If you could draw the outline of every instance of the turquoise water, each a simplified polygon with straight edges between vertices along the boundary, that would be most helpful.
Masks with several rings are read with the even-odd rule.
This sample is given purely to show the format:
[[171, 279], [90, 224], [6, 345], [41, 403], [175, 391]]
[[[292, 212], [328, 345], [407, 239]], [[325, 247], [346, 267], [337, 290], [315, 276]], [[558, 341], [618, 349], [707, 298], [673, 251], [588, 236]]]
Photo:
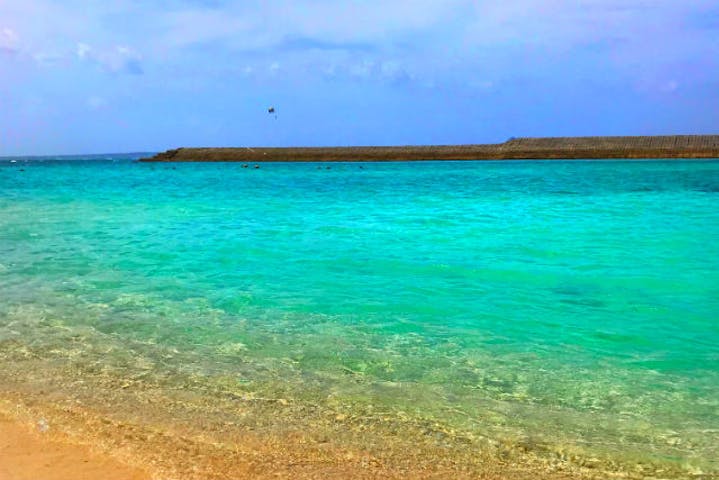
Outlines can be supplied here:
[[[0, 349], [29, 349], [56, 354], [53, 360], [108, 364], [120, 375], [153, 374], [152, 359], [171, 351], [183, 359], [180, 370], [200, 378], [230, 377], [241, 388], [282, 388], [291, 395], [329, 403], [340, 399], [439, 420], [490, 439], [528, 441], [557, 451], [569, 445], [593, 455], [672, 462], [691, 472], [719, 472], [719, 161], [440, 162], [369, 164], [265, 164], [259, 169], [242, 169], [240, 164], [141, 164], [120, 156], [101, 160], [0, 161]], [[120, 343], [148, 360], [141, 364], [123, 360]], [[81, 343], [66, 340], [81, 331]]]

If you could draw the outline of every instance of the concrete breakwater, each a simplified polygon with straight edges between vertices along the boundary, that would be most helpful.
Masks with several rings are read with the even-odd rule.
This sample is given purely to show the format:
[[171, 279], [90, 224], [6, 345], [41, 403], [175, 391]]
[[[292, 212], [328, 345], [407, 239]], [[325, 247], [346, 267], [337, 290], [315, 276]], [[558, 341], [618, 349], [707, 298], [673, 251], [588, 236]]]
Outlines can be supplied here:
[[442, 145], [430, 146], [367, 146], [345, 147], [244, 147], [222, 148], [180, 148], [166, 151], [140, 161], [189, 162], [193, 161], [273, 162], [403, 161], [416, 160], [497, 160], [520, 159], [593, 159], [616, 158], [641, 159], [646, 158], [719, 158], [719, 135], [676, 135], [672, 136], [563, 137], [531, 138], [513, 138], [501, 144]]

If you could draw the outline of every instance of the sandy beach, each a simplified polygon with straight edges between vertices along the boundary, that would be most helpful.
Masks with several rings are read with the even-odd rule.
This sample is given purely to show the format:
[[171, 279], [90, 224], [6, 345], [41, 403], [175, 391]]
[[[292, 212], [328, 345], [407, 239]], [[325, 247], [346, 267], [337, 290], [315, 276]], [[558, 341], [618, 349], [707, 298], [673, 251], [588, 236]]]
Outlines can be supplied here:
[[151, 478], [147, 472], [127, 465], [105, 454], [92, 451], [88, 446], [75, 444], [61, 434], [56, 434], [47, 429], [44, 424], [36, 425], [23, 424], [0, 413], [0, 480], [90, 480], [94, 479], [113, 480], [147, 480]]
[[[301, 431], [291, 424], [286, 431], [270, 433], [229, 425], [217, 426], [214, 412], [203, 421], [195, 418], [191, 424], [181, 417], [150, 424], [129, 418], [127, 413], [118, 415], [79, 405], [82, 401], [56, 398], [50, 403], [28, 392], [14, 393], [5, 390], [0, 405], [0, 480], [77, 480], [81, 479], [136, 480], [264, 479], [269, 478], [298, 479], [332, 478], [343, 479], [416, 479], [465, 478], [531, 480], [602, 479], [602, 472], [590, 466], [583, 468], [561, 462], [550, 465], [531, 455], [516, 457], [517, 452], [499, 458], [486, 452], [457, 449], [447, 441], [430, 447], [424, 440], [415, 449], [410, 429], [383, 437], [371, 431], [366, 435], [358, 435], [357, 429], [345, 422], [337, 421], [336, 440], [328, 437], [318, 438], [315, 431]], [[347, 436], [364, 439], [365, 445], [347, 444]]]

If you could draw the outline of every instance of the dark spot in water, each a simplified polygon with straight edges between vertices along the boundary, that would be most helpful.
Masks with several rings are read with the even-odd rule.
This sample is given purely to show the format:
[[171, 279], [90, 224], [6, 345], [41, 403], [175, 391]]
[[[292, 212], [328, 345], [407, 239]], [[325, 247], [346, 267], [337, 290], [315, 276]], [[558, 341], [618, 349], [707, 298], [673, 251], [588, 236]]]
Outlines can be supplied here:
[[480, 381], [481, 386], [486, 389], [498, 391], [506, 393], [510, 393], [514, 391], [515, 383], [511, 381], [505, 379], [489, 378], [482, 378]]
[[596, 308], [605, 307], [606, 303], [600, 300], [589, 298], [567, 298], [559, 300], [563, 303], [574, 305], [591, 307]]
[[562, 286], [549, 289], [551, 292], [560, 297], [560, 302], [567, 304], [597, 308], [606, 306], [606, 302], [592, 297], [590, 296], [591, 292], [586, 289], [580, 287], [568, 285], [569, 286]]
[[640, 342], [641, 338], [633, 335], [629, 335], [619, 334], [611, 332], [602, 331], [598, 331], [591, 334], [596, 338], [607, 341], [611, 342], [622, 343], [633, 343], [635, 344]]
[[551, 288], [550, 291], [558, 295], [575, 296], [579, 296], [585, 294], [585, 290], [579, 287], [568, 285], [564, 285], [566, 286], [562, 286]]

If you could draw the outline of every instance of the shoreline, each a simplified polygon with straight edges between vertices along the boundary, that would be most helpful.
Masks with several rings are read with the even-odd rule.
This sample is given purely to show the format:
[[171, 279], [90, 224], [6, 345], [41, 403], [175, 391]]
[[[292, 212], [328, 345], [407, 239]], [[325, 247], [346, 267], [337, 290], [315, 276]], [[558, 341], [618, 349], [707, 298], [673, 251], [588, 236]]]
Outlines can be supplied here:
[[[497, 440], [400, 411], [385, 415], [351, 403], [339, 409], [299, 398], [244, 395], [230, 392], [224, 382], [214, 383], [210, 379], [169, 385], [73, 366], [52, 366], [37, 358], [14, 366], [15, 372], [0, 374], [0, 417], [12, 418], [17, 424], [44, 428], [73, 444], [147, 472], [152, 478], [194, 480], [245, 478], [391, 478], [471, 478], [527, 480], [601, 479], [617, 476], [634, 480], [662, 472], [670, 478], [684, 478], [685, 469], [662, 462], [595, 456], [570, 444], [558, 445], [556, 450], [529, 435]], [[22, 371], [44, 372], [44, 375], [22, 375]], [[69, 462], [75, 454], [67, 452]]]
[[498, 144], [403, 146], [296, 147], [228, 147], [206, 148], [179, 148], [166, 151], [147, 158], [140, 158], [140, 162], [356, 162], [423, 161], [523, 160], [630, 159], [696, 159], [719, 158], [719, 135], [680, 135], [674, 136], [629, 137], [567, 137], [545, 138], [517, 138]]
[[[549, 464], [529, 454], [523, 458], [512, 455], [502, 458], [487, 455], [486, 451], [466, 451], [459, 455], [450, 446], [408, 448], [409, 439], [390, 439], [400, 442], [403, 448], [390, 444], [390, 450], [383, 453], [377, 444], [355, 445], [329, 438], [315, 439], [311, 433], [292, 428], [286, 431], [256, 432], [224, 426], [221, 433], [216, 430], [205, 432], [183, 419], [165, 419], [155, 423], [138, 421], [58, 399], [49, 402], [28, 394], [3, 392], [0, 397], [0, 477], [4, 480], [99, 478], [114, 480], [180, 479], [185, 480], [227, 480], [239, 478], [275, 478], [298, 479], [332, 478], [353, 479], [385, 478], [389, 479], [482, 478], [488, 480], [567, 480], [572, 479], [597, 480], [613, 473], [590, 463], [583, 466], [560, 463]], [[206, 420], [207, 424], [216, 424], [214, 413]], [[625, 478], [640, 478], [623, 474]]]

